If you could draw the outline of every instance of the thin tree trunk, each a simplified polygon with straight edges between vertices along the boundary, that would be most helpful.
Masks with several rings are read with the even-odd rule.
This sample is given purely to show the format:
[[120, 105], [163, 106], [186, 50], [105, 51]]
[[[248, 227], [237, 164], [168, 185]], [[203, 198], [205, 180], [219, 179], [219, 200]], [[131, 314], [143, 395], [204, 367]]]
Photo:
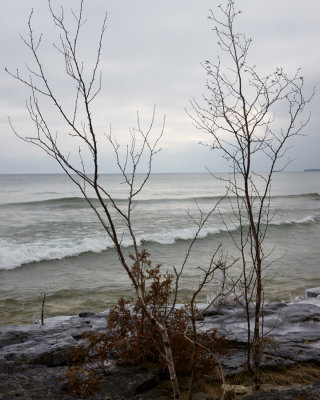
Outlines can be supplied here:
[[166, 328], [157, 323], [157, 325], [160, 325], [158, 329], [160, 330], [162, 337], [166, 358], [169, 374], [173, 390], [174, 400], [178, 400], [180, 397], [180, 393], [179, 384], [177, 379], [171, 348], [168, 333]]
[[192, 369], [191, 374], [189, 387], [188, 400], [192, 400], [192, 397], [195, 379], [196, 373], [196, 368], [198, 355], [197, 336], [196, 326], [194, 314], [191, 318], [192, 322], [193, 341], [192, 342], [193, 346], [192, 363]]
[[255, 318], [254, 338], [253, 347], [253, 352], [254, 386], [255, 390], [260, 390], [260, 384], [259, 371], [261, 359], [261, 348], [260, 325], [260, 316], [261, 312], [262, 294], [261, 266], [261, 262], [260, 265], [257, 265], [257, 288], [256, 295]]

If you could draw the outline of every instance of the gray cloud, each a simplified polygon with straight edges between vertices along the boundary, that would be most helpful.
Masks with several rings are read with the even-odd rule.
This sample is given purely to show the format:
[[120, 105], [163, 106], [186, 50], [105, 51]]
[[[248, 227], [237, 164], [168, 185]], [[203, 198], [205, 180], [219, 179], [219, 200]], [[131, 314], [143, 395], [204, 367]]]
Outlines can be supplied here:
[[[217, 46], [211, 23], [206, 18], [210, 8], [215, 9], [219, 2], [206, 0], [199, 2], [190, 0], [160, 1], [141, 0], [134, 2], [127, 0], [91, 0], [86, 2], [85, 12], [88, 20], [84, 28], [81, 47], [83, 58], [89, 65], [92, 61], [96, 44], [95, 39], [105, 8], [108, 12], [108, 27], [105, 38], [102, 66], [104, 88], [96, 104], [95, 111], [99, 132], [105, 133], [111, 123], [120, 141], [125, 142], [129, 126], [135, 125], [135, 111], [139, 109], [146, 120], [150, 117], [153, 105], [157, 104], [158, 116], [167, 115], [166, 133], [163, 142], [164, 149], [155, 165], [156, 171], [204, 170], [204, 165], [211, 162], [213, 154], [195, 144], [201, 137], [184, 111], [192, 97], [200, 98], [204, 90], [206, 77], [200, 63], [207, 58], [214, 61], [217, 53]], [[32, 132], [33, 128], [29, 122], [24, 109], [27, 91], [3, 72], [5, 66], [13, 70], [18, 66], [23, 71], [25, 61], [30, 62], [30, 58], [17, 33], [27, 33], [26, 24], [30, 10], [34, 7], [34, 29], [44, 33], [42, 55], [44, 65], [53, 81], [55, 90], [63, 96], [63, 100], [67, 105], [72, 101], [71, 90], [62, 79], [63, 68], [59, 66], [59, 58], [53, 50], [51, 43], [57, 30], [50, 25], [46, 0], [4, 0], [1, 5], [3, 18], [1, 26], [0, 45], [2, 56], [0, 78], [1, 107], [0, 130], [0, 172], [29, 172], [43, 170], [55, 172], [54, 164], [36, 150], [21, 142], [10, 133], [6, 115], [10, 115], [25, 133]], [[307, 89], [311, 90], [314, 85], [320, 86], [318, 39], [320, 35], [320, 3], [309, 0], [303, 2], [296, 0], [269, 1], [263, 4], [253, 0], [238, 0], [239, 7], [243, 12], [239, 19], [239, 29], [254, 38], [250, 60], [257, 65], [258, 71], [268, 72], [278, 65], [293, 72], [297, 67], [302, 67]], [[297, 140], [291, 155], [297, 160], [289, 168], [302, 169], [317, 165], [320, 142], [318, 130], [320, 98], [317, 93], [310, 107], [313, 117], [305, 132], [309, 137]], [[50, 118], [54, 128], [63, 128], [54, 113], [48, 108]], [[212, 163], [213, 168], [222, 169], [225, 164], [215, 159]], [[77, 7], [79, 1], [69, 0], [66, 12], [73, 6]], [[58, 7], [61, 2], [54, 0], [53, 4]]]

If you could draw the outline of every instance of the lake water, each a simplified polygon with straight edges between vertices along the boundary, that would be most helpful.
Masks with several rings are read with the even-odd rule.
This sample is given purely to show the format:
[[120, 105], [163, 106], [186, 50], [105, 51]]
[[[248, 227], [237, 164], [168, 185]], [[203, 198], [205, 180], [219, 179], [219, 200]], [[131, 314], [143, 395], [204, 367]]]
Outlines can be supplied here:
[[[84, 310], [101, 311], [113, 304], [119, 296], [129, 296], [133, 294], [129, 280], [120, 265], [111, 242], [91, 209], [81, 197], [81, 192], [63, 175], [41, 175], [0, 175], [0, 324], [23, 323], [32, 322], [35, 313], [40, 310], [42, 295], [46, 292], [46, 316], [71, 315]], [[276, 173], [273, 178], [271, 203], [273, 217], [270, 223], [265, 245], [266, 250], [273, 249], [270, 260], [274, 260], [267, 272], [266, 299], [288, 301], [304, 296], [305, 288], [320, 286], [320, 172]], [[187, 213], [197, 216], [197, 206], [206, 212], [225, 194], [225, 184], [208, 174], [153, 174], [145, 189], [138, 198], [134, 213], [133, 225], [138, 238], [143, 239], [154, 263], [159, 263], [168, 269], [180, 265], [195, 231], [195, 225]], [[208, 264], [212, 253], [222, 242], [224, 254], [235, 257], [239, 257], [227, 229], [237, 234], [237, 226], [232, 224], [232, 211], [229, 201], [223, 200], [204, 228], [191, 256], [181, 283], [182, 292], [187, 295], [198, 282], [199, 272], [196, 267]], [[128, 194], [119, 175], [102, 175], [102, 182], [109, 187], [118, 204], [124, 205]], [[130, 241], [124, 228], [123, 244], [130, 252]], [[238, 273], [240, 266], [235, 264], [234, 275]]]

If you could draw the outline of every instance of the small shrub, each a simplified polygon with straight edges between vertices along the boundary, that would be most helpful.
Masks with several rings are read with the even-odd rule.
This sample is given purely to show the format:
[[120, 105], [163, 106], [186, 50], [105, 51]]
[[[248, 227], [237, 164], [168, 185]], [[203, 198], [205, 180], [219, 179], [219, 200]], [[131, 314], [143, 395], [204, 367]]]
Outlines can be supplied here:
[[[86, 361], [95, 362], [97, 375], [99, 369], [104, 369], [108, 359], [112, 358], [123, 364], [136, 365], [148, 362], [156, 363], [162, 376], [167, 376], [167, 364], [164, 355], [163, 340], [158, 331], [144, 313], [138, 299], [133, 305], [127, 300], [120, 298], [115, 306], [111, 308], [107, 321], [107, 332], [87, 332], [83, 336], [88, 342], [88, 347], [75, 348], [70, 355], [71, 364], [65, 376], [70, 388], [70, 393], [74, 393], [78, 385], [81, 389], [83, 396], [87, 396], [91, 389], [90, 382], [95, 388], [99, 382], [94, 380], [94, 370], [85, 373], [83, 368]], [[152, 266], [148, 252], [144, 250], [138, 255], [143, 269], [139, 270], [134, 254], [130, 256], [133, 261], [132, 271], [140, 285], [145, 303], [157, 320], [167, 327], [176, 371], [178, 375], [189, 375], [191, 371], [191, 360], [193, 356], [194, 346], [194, 339], [187, 306], [169, 311], [173, 292], [172, 286], [173, 276], [167, 272], [162, 274], [160, 265]], [[225, 336], [219, 336], [216, 330], [208, 332], [198, 332], [196, 340], [197, 351], [196, 370], [198, 375], [215, 371], [216, 363], [216, 354], [225, 354]]]
[[96, 368], [91, 369], [87, 367], [86, 363], [89, 357], [88, 349], [82, 345], [78, 346], [74, 346], [71, 350], [69, 354], [68, 367], [65, 373], [61, 375], [59, 381], [65, 381], [67, 388], [67, 392], [72, 395], [78, 396], [82, 399], [85, 399], [89, 397], [99, 390], [99, 385], [101, 378]]

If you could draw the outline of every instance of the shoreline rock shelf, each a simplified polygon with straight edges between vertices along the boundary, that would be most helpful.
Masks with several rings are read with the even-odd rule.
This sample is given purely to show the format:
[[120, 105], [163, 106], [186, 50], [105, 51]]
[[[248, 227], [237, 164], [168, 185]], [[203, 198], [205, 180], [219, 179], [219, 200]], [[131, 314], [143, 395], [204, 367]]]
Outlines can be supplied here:
[[[265, 306], [264, 317], [264, 331], [267, 341], [262, 360], [262, 367], [275, 367], [290, 366], [298, 362], [314, 362], [320, 365], [320, 307], [311, 303], [302, 302], [293, 304], [277, 303], [272, 303]], [[225, 334], [229, 343], [229, 354], [222, 360], [226, 376], [232, 376], [241, 371], [241, 365], [245, 362], [247, 330], [245, 311], [242, 307], [223, 307], [222, 315], [212, 312], [216, 315], [209, 315], [210, 311], [207, 313], [206, 320], [207, 327], [211, 326], [217, 328], [219, 332]]]
[[[10, 399], [18, 397], [25, 399], [72, 399], [76, 398], [62, 392], [65, 383], [58, 381], [60, 373], [66, 372], [69, 350], [80, 342], [82, 333], [86, 331], [105, 329], [106, 319], [108, 312], [101, 313], [85, 312], [76, 317], [65, 317], [48, 319], [44, 325], [13, 325], [0, 328], [0, 399]], [[262, 367], [270, 368], [285, 367], [304, 362], [320, 365], [320, 307], [312, 302], [312, 294], [309, 299], [303, 302], [290, 304], [280, 303], [272, 303], [266, 306], [264, 316], [264, 332], [268, 332], [270, 345], [265, 347], [262, 362]], [[218, 309], [209, 309], [201, 323], [207, 329], [215, 328], [227, 337], [228, 354], [221, 359], [226, 376], [230, 377], [241, 371], [246, 353], [246, 321], [244, 308], [239, 306], [223, 306]], [[155, 372], [132, 367], [114, 367], [103, 383], [101, 391], [90, 399], [105, 399], [107, 394], [110, 399], [129, 399], [157, 385], [160, 380]], [[320, 383], [303, 389], [311, 392], [314, 399], [320, 398]], [[248, 397], [248, 399], [274, 399], [283, 397], [268, 397], [266, 392], [263, 397]], [[280, 396], [286, 396], [284, 391]]]

